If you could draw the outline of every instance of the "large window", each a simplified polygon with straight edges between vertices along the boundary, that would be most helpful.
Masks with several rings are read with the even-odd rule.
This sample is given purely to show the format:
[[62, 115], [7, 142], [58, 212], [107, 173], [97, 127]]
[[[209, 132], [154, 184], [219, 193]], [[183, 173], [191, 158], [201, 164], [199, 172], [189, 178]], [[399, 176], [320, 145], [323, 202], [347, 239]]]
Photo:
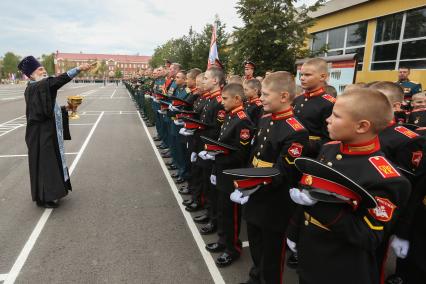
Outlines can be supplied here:
[[358, 53], [358, 70], [362, 70], [363, 66], [365, 44], [367, 28], [367, 21], [359, 23], [313, 34], [312, 51], [319, 56], [329, 56]]
[[401, 66], [417, 69], [426, 69], [426, 8], [422, 8], [378, 18], [371, 66], [371, 70], [393, 70], [397, 69]]

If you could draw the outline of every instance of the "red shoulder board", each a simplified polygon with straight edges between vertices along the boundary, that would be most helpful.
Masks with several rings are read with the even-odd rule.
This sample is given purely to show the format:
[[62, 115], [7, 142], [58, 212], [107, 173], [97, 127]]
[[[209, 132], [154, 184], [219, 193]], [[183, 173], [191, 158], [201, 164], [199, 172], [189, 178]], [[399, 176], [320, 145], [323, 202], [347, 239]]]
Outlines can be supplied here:
[[216, 100], [220, 103], [222, 102], [222, 96], [218, 95], [220, 96], [216, 96]]
[[384, 179], [385, 178], [399, 177], [400, 175], [390, 163], [382, 156], [376, 156], [368, 158], [371, 164], [372, 164], [381, 175]]
[[220, 120], [224, 120], [226, 115], [226, 114], [225, 110], [219, 110], [217, 116], [218, 119]]
[[296, 131], [299, 131], [304, 129], [304, 127], [296, 118], [292, 117], [287, 119], [286, 118], [286, 122]]
[[342, 142], [340, 141], [331, 141], [326, 143], [323, 145], [328, 145], [339, 144]]
[[394, 128], [396, 131], [410, 138], [414, 138], [419, 136], [420, 135], [403, 126], [398, 126]]
[[336, 102], [336, 98], [335, 98], [332, 96], [328, 94], [326, 94], [322, 95], [323, 98], [329, 101], [334, 104]]
[[377, 202], [377, 207], [368, 210], [371, 216], [373, 217], [377, 220], [383, 222], [387, 222], [391, 220], [393, 215], [394, 210], [398, 207], [395, 205], [388, 199], [375, 196], [375, 198]]
[[261, 118], [264, 118], [272, 116], [272, 114], [271, 113], [267, 113], [267, 114], [262, 115]]
[[247, 118], [247, 116], [244, 111], [239, 111], [237, 114], [240, 119], [242, 120]]

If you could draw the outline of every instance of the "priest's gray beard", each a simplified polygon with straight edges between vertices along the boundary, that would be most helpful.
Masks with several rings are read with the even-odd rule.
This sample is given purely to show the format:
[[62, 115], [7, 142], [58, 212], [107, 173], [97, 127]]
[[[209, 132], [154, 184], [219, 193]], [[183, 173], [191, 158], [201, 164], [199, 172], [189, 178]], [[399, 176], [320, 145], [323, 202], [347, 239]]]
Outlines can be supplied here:
[[34, 79], [35, 81], [39, 81], [48, 77], [48, 76], [49, 75], [45, 74], [40, 76], [35, 76]]

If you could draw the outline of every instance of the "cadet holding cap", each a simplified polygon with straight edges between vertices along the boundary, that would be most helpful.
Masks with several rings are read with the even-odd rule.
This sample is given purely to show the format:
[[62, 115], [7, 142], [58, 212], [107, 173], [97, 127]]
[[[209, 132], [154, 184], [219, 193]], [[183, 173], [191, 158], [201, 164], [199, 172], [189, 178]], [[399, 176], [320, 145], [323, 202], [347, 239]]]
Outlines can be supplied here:
[[219, 138], [215, 140], [207, 138], [203, 139], [207, 153], [212, 153], [214, 156], [214, 164], [212, 172], [213, 179], [216, 179], [217, 196], [218, 226], [218, 241], [206, 245], [207, 250], [213, 252], [224, 252], [216, 259], [216, 264], [220, 267], [224, 267], [229, 265], [241, 255], [242, 245], [239, 239], [241, 216], [241, 210], [240, 205], [235, 203], [230, 200], [230, 195], [234, 189], [233, 182], [228, 176], [223, 174], [223, 170], [245, 166], [248, 160], [250, 152], [250, 143], [252, 139], [254, 130], [254, 126], [244, 111], [243, 107], [244, 95], [244, 90], [241, 84], [233, 83], [225, 86], [222, 92], [222, 103], [226, 112], [226, 116], [224, 122], [221, 127]]
[[[282, 283], [283, 266], [285, 257], [285, 233], [289, 220], [295, 206], [289, 196], [289, 188], [295, 186], [301, 175], [294, 166], [294, 159], [303, 155], [308, 143], [308, 132], [300, 122], [295, 118], [291, 105], [295, 95], [295, 83], [294, 78], [289, 72], [279, 71], [269, 75], [262, 81], [262, 93], [261, 100], [266, 114], [260, 118], [252, 147], [249, 166], [253, 172], [249, 172], [247, 180], [242, 182], [240, 178], [234, 182], [237, 188], [251, 188], [246, 191], [235, 190], [231, 195], [233, 201], [243, 205], [243, 217], [247, 223], [248, 237], [253, 264], [248, 283]], [[279, 176], [272, 173], [256, 176], [256, 172], [262, 168], [273, 168], [279, 171]]]
[[[397, 217], [407, 203], [411, 188], [409, 181], [399, 173], [395, 166], [384, 157], [377, 134], [388, 125], [393, 116], [391, 105], [385, 96], [378, 91], [364, 88], [347, 91], [338, 97], [331, 116], [327, 120], [330, 138], [342, 142], [329, 142], [323, 146], [317, 160], [345, 176], [364, 190], [359, 190], [341, 180], [336, 182], [328, 181], [309, 172], [302, 177], [300, 189], [291, 189], [290, 194], [293, 201], [303, 206], [294, 219], [297, 223], [291, 223], [288, 240], [289, 247], [298, 253], [299, 261], [298, 265], [299, 283], [304, 284], [318, 283], [341, 284], [379, 283], [381, 275], [377, 263], [377, 249], [382, 243], [388, 232], [392, 229]], [[335, 193], [342, 202], [332, 202], [314, 197], [316, 191], [309, 192], [313, 188], [321, 188], [326, 191]]]
[[93, 66], [87, 63], [81, 65], [55, 77], [48, 77], [46, 70], [33, 56], [27, 56], [18, 64], [18, 69], [24, 73], [30, 80], [25, 91], [26, 113], [27, 122], [25, 139], [28, 149], [28, 157], [30, 173], [30, 179], [32, 199], [39, 206], [47, 208], [56, 208], [58, 205], [57, 201], [67, 195], [71, 188], [70, 179], [65, 159], [64, 140], [71, 140], [69, 131], [67, 107], [61, 107], [57, 104], [56, 99], [58, 90], [64, 85], [69, 82], [82, 71], [87, 71]]

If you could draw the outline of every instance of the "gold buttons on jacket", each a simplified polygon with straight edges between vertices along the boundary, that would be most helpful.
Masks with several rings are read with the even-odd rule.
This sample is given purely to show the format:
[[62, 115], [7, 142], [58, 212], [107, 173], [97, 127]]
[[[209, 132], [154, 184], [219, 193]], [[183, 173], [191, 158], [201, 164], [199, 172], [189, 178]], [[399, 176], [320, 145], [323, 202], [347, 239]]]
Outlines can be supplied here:
[[337, 160], [341, 160], [343, 158], [341, 154], [337, 154], [336, 157]]
[[307, 220], [305, 220], [304, 223], [305, 226], [308, 226], [309, 225], [309, 221]]
[[333, 163], [332, 165], [332, 162], [328, 162], [327, 165], [327, 166], [332, 167]]

